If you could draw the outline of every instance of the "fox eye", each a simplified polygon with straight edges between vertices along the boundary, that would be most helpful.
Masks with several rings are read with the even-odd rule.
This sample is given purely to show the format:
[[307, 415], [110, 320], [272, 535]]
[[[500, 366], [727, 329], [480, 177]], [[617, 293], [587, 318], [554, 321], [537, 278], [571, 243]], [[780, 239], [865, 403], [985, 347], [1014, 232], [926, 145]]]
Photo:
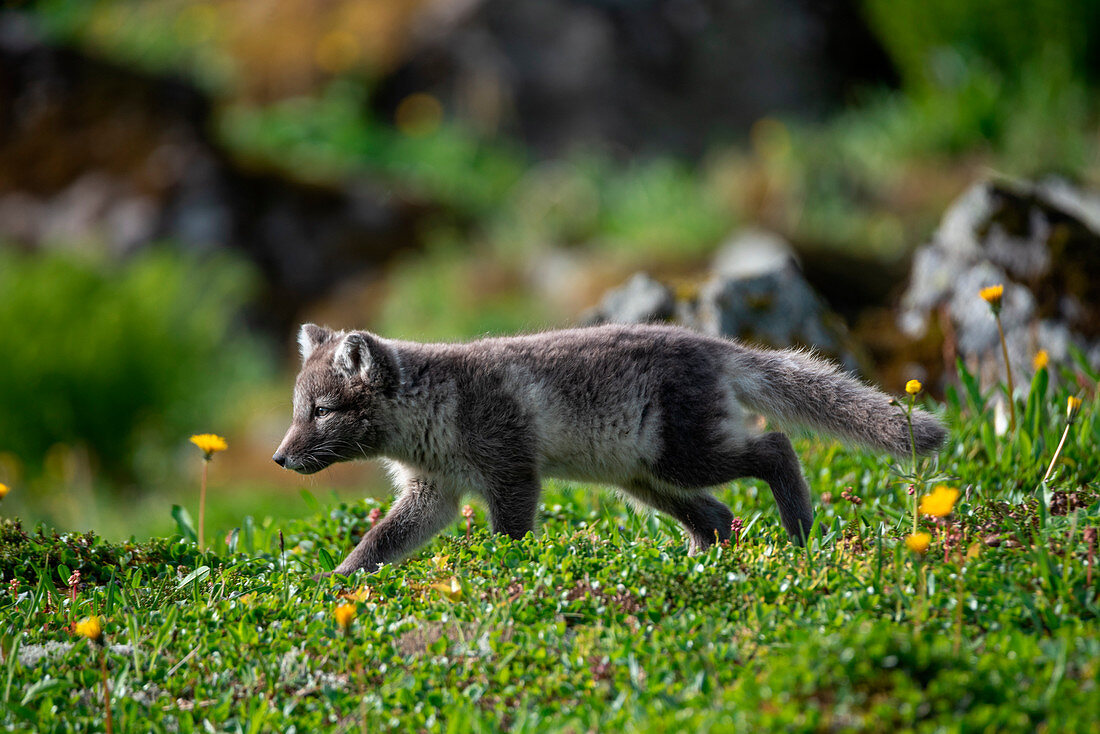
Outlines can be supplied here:
[[314, 417], [323, 417], [331, 413], [331, 409], [324, 407], [319, 406], [315, 408], [314, 413]]

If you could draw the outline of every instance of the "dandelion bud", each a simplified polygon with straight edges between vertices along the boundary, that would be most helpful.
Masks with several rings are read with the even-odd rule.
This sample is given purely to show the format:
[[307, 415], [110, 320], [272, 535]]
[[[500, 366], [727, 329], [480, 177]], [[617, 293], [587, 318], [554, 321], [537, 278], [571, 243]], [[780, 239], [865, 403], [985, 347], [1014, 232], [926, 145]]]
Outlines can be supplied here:
[[1047, 351], [1041, 348], [1035, 355], [1033, 359], [1033, 369], [1036, 371], [1047, 368], [1049, 362], [1049, 355]]
[[0, 483], [0, 501], [9, 493], [10, 489], [6, 484]]
[[1070, 396], [1067, 401], [1067, 418], [1071, 421], [1075, 419], [1081, 407], [1082, 402], [1081, 398], [1074, 396]]
[[907, 382], [905, 388], [907, 394], [911, 395], [915, 395], [919, 393], [922, 389], [922, 384], [919, 380], [913, 379]]

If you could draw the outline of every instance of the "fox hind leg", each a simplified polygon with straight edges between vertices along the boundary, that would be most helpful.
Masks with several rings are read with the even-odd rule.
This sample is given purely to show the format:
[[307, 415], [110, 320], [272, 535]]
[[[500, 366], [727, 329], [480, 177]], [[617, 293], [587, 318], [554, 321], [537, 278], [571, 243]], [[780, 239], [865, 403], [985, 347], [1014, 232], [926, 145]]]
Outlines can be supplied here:
[[640, 482], [626, 488], [629, 493], [645, 503], [673, 516], [683, 524], [691, 536], [693, 549], [702, 549], [714, 542], [714, 530], [718, 529], [720, 541], [729, 536], [731, 517], [728, 509], [702, 488], [752, 476], [768, 483], [779, 510], [783, 526], [794, 543], [800, 545], [805, 542], [813, 523], [813, 511], [808, 486], [802, 474], [800, 462], [788, 437], [779, 431], [746, 438], [734, 452], [681, 451], [670, 465], [676, 468], [664, 476], [657, 474], [655, 482]]
[[771, 432], [750, 439], [743, 453], [739, 454], [736, 468], [738, 477], [752, 477], [760, 479], [768, 483], [779, 509], [782, 522], [791, 539], [798, 545], [802, 545], [808, 536], [813, 524], [813, 510], [808, 487], [802, 473], [799, 460], [788, 437], [781, 432]]
[[647, 481], [636, 481], [623, 488], [628, 494], [653, 508], [672, 516], [681, 523], [687, 533], [689, 541], [689, 552], [693, 555], [705, 550], [716, 542], [728, 540], [731, 534], [732, 514], [724, 504], [704, 490], [686, 490], [660, 487]]

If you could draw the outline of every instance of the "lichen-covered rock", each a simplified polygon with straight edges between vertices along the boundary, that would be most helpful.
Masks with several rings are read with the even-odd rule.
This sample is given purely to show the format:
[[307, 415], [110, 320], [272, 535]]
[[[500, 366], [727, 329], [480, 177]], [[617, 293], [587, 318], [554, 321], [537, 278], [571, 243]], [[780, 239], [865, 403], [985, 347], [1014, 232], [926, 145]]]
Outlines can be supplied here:
[[643, 273], [635, 274], [626, 284], [610, 292], [583, 320], [586, 324], [670, 321], [709, 333], [779, 348], [797, 346], [811, 347], [838, 360], [851, 370], [862, 367], [859, 351], [843, 323], [803, 277], [793, 250], [782, 238], [770, 233], [750, 230], [736, 236], [720, 250], [714, 261], [711, 275], [694, 289], [680, 289], [679, 293]]
[[1100, 360], [1100, 195], [1080, 190], [1059, 179], [1036, 183], [987, 181], [973, 185], [949, 208], [932, 240], [916, 253], [910, 280], [901, 302], [898, 325], [911, 338], [921, 338], [938, 318], [946, 341], [944, 355], [958, 355], [990, 381], [1003, 377], [1003, 362], [996, 323], [988, 305], [978, 296], [980, 288], [997, 283], [1005, 285], [1001, 318], [1017, 387], [1025, 389], [1035, 353], [1044, 348], [1053, 362], [1066, 361], [1073, 344], [1089, 355], [1095, 366]]
[[773, 233], [750, 230], [736, 236], [721, 249], [715, 259], [713, 276], [700, 287], [691, 324], [702, 331], [775, 347], [808, 346], [840, 360], [849, 369], [859, 368], [858, 350], [848, 335], [846, 327], [804, 277], [793, 249], [787, 242]]
[[582, 318], [582, 322], [588, 325], [607, 323], [621, 323], [628, 324], [662, 322], [672, 320], [676, 312], [676, 303], [671, 289], [644, 273], [637, 273], [623, 285], [607, 293], [598, 306], [590, 311]]

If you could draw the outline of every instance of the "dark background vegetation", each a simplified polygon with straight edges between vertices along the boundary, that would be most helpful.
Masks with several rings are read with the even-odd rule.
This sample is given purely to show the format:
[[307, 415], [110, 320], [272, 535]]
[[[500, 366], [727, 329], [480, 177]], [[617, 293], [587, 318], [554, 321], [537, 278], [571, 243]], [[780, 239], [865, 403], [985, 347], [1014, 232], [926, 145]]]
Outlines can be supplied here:
[[[1089, 186], [1100, 180], [1097, 84], [1100, 79], [1100, 4], [1086, 0], [899, 0], [705, 2], [701, 0], [328, 0], [42, 0], [0, 10], [0, 480], [13, 488], [0, 511], [63, 528], [95, 527], [112, 538], [173, 528], [167, 507], [195, 496], [199, 456], [185, 441], [191, 433], [213, 431], [228, 437], [230, 450], [214, 459], [210, 527], [227, 529], [246, 514], [288, 516], [310, 511], [295, 493], [303, 481], [280, 472], [268, 459], [288, 419], [296, 324], [311, 320], [409, 338], [454, 339], [571, 324], [607, 290], [640, 269], [690, 285], [726, 238], [745, 226], [763, 226], [788, 238], [800, 253], [806, 276], [858, 333], [868, 312], [894, 304], [914, 247], [926, 241], [948, 203], [980, 175], [1036, 178], [1056, 174]], [[343, 467], [310, 482], [311, 491], [353, 496], [385, 486], [370, 467]]]

